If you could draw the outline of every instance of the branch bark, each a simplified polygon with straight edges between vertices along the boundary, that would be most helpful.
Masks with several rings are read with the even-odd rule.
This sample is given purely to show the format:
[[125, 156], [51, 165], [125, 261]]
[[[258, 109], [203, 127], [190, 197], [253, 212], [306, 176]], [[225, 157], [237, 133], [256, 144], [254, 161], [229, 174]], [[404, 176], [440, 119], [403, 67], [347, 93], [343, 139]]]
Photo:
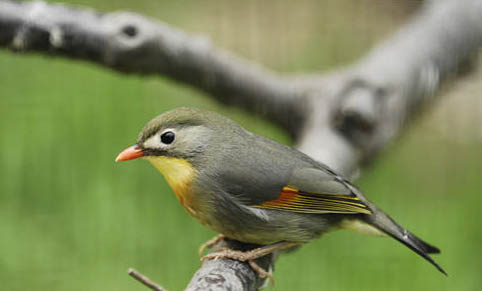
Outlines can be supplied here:
[[[478, 0], [445, 0], [427, 1], [415, 17], [398, 32], [374, 49], [357, 63], [335, 72], [305, 76], [281, 76], [260, 66], [213, 47], [205, 37], [190, 36], [161, 22], [132, 13], [120, 12], [101, 14], [91, 10], [41, 2], [14, 2], [2, 0], [0, 4], [0, 45], [14, 51], [38, 52], [90, 61], [124, 73], [159, 74], [202, 90], [220, 102], [242, 107], [264, 116], [285, 128], [296, 140], [298, 149], [329, 165], [347, 176], [353, 176], [363, 162], [369, 161], [397, 135], [405, 122], [423, 103], [436, 93], [444, 81], [451, 79], [470, 66], [472, 57], [477, 54], [482, 43], [482, 2]], [[246, 264], [224, 259], [204, 263], [189, 285], [188, 290], [225, 290], [232, 289], [255, 290], [263, 283]], [[230, 247], [243, 249], [250, 246], [229, 241]], [[262, 264], [267, 268], [273, 266], [273, 257]]]
[[[248, 263], [224, 258], [222, 259], [205, 261], [200, 269], [195, 273], [186, 290], [187, 291], [216, 290], [257, 290], [266, 284], [266, 280], [259, 277], [251, 268]], [[212, 251], [216, 251], [222, 248], [229, 248], [234, 250], [247, 251], [260, 246], [258, 245], [242, 243], [234, 240], [225, 239], [213, 247]], [[274, 266], [274, 262], [277, 255], [271, 254], [255, 260], [257, 264], [265, 270], [273, 270]]]

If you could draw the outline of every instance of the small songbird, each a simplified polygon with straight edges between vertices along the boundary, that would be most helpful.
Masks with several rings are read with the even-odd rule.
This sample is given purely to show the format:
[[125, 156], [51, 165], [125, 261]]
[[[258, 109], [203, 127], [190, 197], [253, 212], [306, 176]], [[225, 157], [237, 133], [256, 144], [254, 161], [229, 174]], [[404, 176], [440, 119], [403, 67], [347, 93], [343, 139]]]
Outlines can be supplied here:
[[268, 275], [252, 260], [270, 253], [308, 242], [331, 230], [347, 229], [367, 234], [389, 236], [399, 241], [435, 266], [442, 273], [447, 274], [428, 254], [439, 253], [439, 249], [423, 241], [402, 227], [367, 199], [357, 187], [327, 166], [292, 148], [247, 131], [230, 119], [212, 112], [190, 108], [178, 108], [160, 115], [148, 123], [142, 131], [136, 143], [119, 154], [115, 161], [125, 161], [142, 157], [152, 163], [163, 175], [186, 211], [204, 225], [221, 234], [213, 243], [224, 237], [243, 242], [264, 245], [257, 249], [247, 252], [224, 250], [209, 254], [204, 259], [224, 257], [248, 262], [262, 276]]

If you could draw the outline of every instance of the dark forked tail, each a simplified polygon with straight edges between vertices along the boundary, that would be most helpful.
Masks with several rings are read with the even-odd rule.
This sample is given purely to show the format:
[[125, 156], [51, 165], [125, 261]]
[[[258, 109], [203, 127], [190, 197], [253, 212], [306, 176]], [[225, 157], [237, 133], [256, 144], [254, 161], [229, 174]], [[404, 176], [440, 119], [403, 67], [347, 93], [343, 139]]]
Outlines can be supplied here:
[[439, 249], [425, 242], [414, 235], [399, 225], [392, 219], [382, 211], [378, 209], [372, 205], [370, 205], [374, 212], [370, 215], [366, 215], [366, 222], [382, 231], [388, 235], [394, 238], [412, 250], [435, 266], [439, 271], [445, 275], [447, 274], [428, 254], [435, 254], [440, 253]]

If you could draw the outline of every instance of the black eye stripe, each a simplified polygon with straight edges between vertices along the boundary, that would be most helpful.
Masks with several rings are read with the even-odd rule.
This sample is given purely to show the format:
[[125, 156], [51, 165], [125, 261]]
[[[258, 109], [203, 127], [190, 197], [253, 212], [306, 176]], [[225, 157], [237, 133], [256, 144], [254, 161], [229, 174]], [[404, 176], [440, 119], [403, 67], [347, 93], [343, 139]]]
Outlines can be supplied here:
[[175, 137], [175, 136], [174, 132], [170, 131], [167, 131], [162, 134], [160, 138], [161, 142], [165, 144], [170, 144], [174, 141]]
[[145, 156], [157, 156], [166, 155], [168, 151], [156, 149], [151, 149], [147, 148], [142, 150]]

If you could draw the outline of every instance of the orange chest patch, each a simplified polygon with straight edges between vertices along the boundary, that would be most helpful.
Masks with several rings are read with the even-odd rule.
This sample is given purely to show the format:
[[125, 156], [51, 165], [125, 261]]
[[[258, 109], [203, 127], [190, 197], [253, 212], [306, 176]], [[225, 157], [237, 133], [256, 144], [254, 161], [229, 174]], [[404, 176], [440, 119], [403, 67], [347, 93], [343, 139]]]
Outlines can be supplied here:
[[173, 191], [177, 198], [180, 203], [188, 213], [195, 217], [197, 216], [196, 205], [194, 202], [194, 196], [190, 186], [191, 186], [190, 183], [186, 183], [188, 184], [174, 186], [170, 185]]

